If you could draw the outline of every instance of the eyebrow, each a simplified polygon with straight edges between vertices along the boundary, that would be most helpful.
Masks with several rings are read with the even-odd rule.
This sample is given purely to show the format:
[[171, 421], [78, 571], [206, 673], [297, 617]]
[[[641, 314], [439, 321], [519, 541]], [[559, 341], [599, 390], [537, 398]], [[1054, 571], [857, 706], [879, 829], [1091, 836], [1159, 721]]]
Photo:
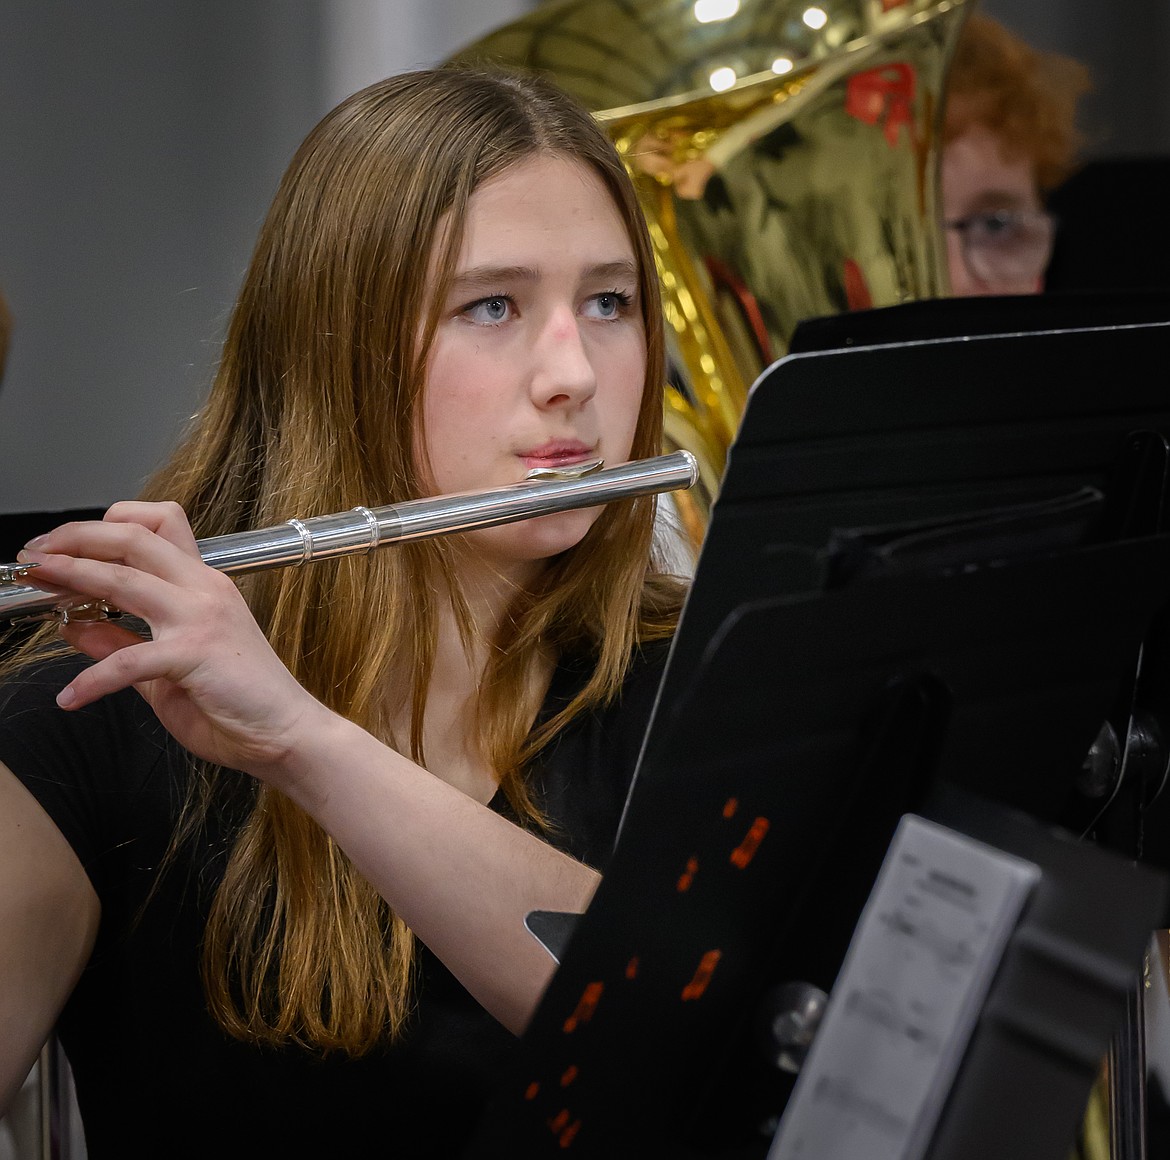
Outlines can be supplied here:
[[[470, 268], [457, 272], [452, 281], [452, 289], [458, 291], [498, 288], [501, 283], [514, 282], [537, 282], [541, 275], [539, 269], [529, 266], [501, 266], [485, 265]], [[638, 265], [628, 258], [593, 264], [582, 271], [582, 280], [628, 279], [638, 281]]]
[[964, 216], [998, 210], [1012, 210], [1030, 207], [1030, 199], [1016, 191], [1000, 190], [988, 190], [983, 192], [971, 201], [967, 212]]

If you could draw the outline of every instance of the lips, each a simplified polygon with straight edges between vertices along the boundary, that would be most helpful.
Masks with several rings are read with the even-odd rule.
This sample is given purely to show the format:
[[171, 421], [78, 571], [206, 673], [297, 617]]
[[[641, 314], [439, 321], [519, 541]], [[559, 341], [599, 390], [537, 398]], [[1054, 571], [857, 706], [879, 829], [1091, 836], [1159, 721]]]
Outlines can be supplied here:
[[594, 456], [595, 452], [592, 446], [576, 440], [556, 440], [550, 441], [535, 448], [521, 452], [519, 456], [528, 469], [544, 467], [561, 467], [576, 464]]

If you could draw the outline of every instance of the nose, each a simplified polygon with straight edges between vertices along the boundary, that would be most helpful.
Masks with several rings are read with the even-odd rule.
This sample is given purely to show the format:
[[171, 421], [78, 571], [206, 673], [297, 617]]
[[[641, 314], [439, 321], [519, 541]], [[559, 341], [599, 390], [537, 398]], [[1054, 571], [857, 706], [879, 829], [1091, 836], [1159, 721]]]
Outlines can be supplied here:
[[535, 350], [531, 389], [533, 401], [539, 408], [558, 407], [576, 408], [592, 398], [597, 389], [597, 377], [581, 322], [574, 310], [568, 305], [552, 309], [539, 334]]

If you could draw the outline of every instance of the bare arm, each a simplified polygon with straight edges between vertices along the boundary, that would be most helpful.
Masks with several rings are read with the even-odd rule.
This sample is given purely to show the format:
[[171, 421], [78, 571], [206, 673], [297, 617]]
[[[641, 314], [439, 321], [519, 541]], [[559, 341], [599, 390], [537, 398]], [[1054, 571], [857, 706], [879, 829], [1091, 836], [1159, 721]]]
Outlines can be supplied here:
[[7, 767], [0, 763], [0, 933], [0, 1090], [1, 1114], [20, 1087], [88, 959], [96, 934], [100, 912], [98, 897], [73, 850], [44, 810]]
[[584, 912], [600, 876], [384, 746], [351, 723], [331, 714], [292, 749], [279, 775], [281, 788], [325, 828], [407, 923], [487, 1010], [513, 1031], [522, 1032], [554, 971], [553, 960], [524, 927], [525, 914], [534, 909]]
[[73, 680], [60, 703], [75, 708], [131, 684], [140, 691], [175, 738], [199, 757], [253, 774], [282, 791], [309, 812], [351, 857], [357, 867], [488, 1011], [515, 1032], [525, 1027], [553, 971], [554, 963], [523, 925], [530, 909], [584, 911], [599, 879], [598, 874], [517, 827], [326, 709], [298, 684], [271, 651], [230, 579], [203, 566], [182, 513], [172, 505], [125, 504], [102, 524], [66, 525], [37, 545], [38, 578], [73, 591], [102, 597], [149, 622], [154, 639], [145, 643], [114, 624], [71, 625], [65, 632], [70, 642], [99, 662]]

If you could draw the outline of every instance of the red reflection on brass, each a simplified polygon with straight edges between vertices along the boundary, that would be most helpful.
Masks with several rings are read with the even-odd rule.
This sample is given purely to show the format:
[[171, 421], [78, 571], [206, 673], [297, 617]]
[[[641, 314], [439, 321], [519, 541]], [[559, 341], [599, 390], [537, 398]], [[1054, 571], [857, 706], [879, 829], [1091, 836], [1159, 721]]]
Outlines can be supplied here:
[[534, 1081], [527, 1086], [524, 1098], [530, 1101], [536, 1097], [540, 1089], [540, 1084]]
[[905, 62], [896, 62], [854, 74], [847, 80], [845, 107], [847, 114], [867, 124], [874, 125], [885, 118], [883, 128], [886, 142], [892, 148], [897, 146], [900, 129], [905, 126], [912, 139], [913, 127], [911, 105], [915, 95], [915, 69]]
[[770, 826], [768, 819], [759, 816], [755, 820], [741, 844], [730, 854], [730, 861], [737, 867], [744, 870], [755, 855]]
[[869, 309], [873, 307], [873, 298], [863, 272], [857, 262], [851, 258], [846, 258], [843, 263], [843, 282], [849, 311]]
[[687, 860], [685, 870], [678, 880], [677, 889], [680, 892], [685, 892], [690, 888], [695, 874], [698, 868], [698, 862], [696, 858], [692, 857]]
[[630, 980], [634, 979], [638, 973], [639, 963], [638, 957], [634, 956], [628, 962], [625, 969], [625, 977]]
[[721, 957], [721, 950], [715, 949], [704, 954], [692, 979], [684, 988], [681, 995], [683, 1001], [698, 1000], [705, 992], [710, 982], [716, 967]]
[[559, 1138], [559, 1144], [562, 1149], [568, 1148], [572, 1143], [581, 1126], [581, 1122], [579, 1118], [562, 1131]]
[[722, 815], [725, 819], [729, 819], [734, 816], [738, 808], [739, 803], [737, 798], [733, 796], [727, 800], [723, 808]]
[[561, 1110], [555, 1117], [548, 1122], [548, 1126], [553, 1133], [559, 1133], [568, 1125], [570, 1113], [567, 1108]]
[[570, 1085], [580, 1072], [576, 1065], [570, 1065], [561, 1077], [560, 1083], [562, 1087], [566, 1087]]
[[738, 309], [756, 345], [758, 357], [767, 365], [774, 361], [770, 338], [759, 301], [731, 266], [710, 254], [705, 260], [709, 275], [715, 288], [725, 292]]
[[595, 1011], [604, 988], [603, 983], [599, 981], [591, 983], [586, 986], [574, 1012], [566, 1021], [563, 1027], [564, 1033], [572, 1033], [580, 1023], [588, 1022]]

